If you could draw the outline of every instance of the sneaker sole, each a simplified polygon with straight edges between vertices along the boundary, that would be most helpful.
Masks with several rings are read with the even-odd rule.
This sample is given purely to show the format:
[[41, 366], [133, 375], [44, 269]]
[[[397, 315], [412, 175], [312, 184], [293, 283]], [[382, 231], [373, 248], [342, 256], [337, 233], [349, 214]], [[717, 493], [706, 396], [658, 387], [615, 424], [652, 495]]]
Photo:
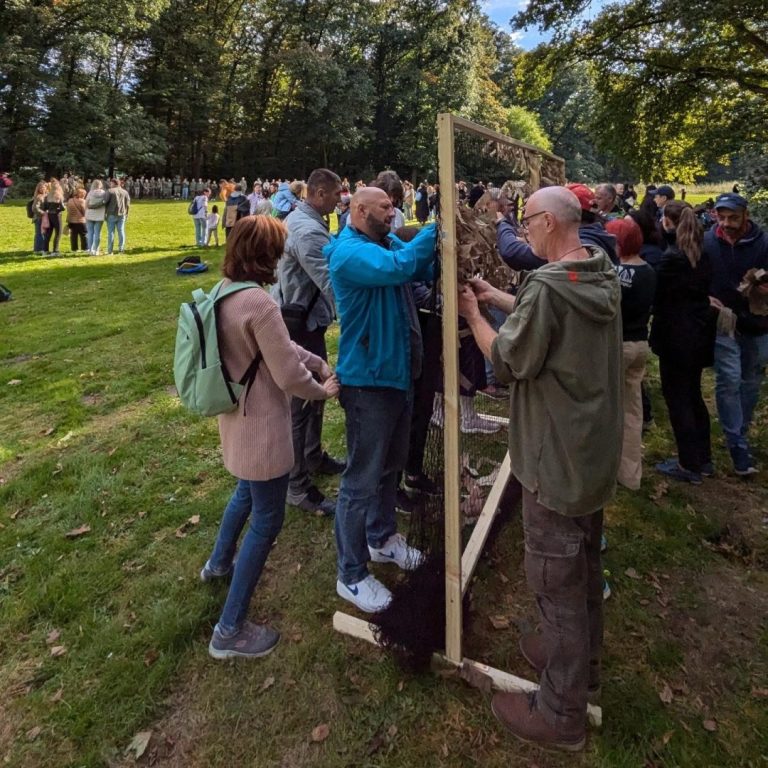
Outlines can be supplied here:
[[236, 658], [247, 658], [249, 659], [262, 658], [273, 652], [279, 643], [279, 637], [277, 642], [267, 650], [259, 653], [245, 653], [233, 650], [219, 650], [213, 647], [212, 642], [209, 642], [208, 651], [211, 657], [218, 660], [224, 660]]
[[582, 751], [586, 743], [586, 737], [582, 737], [580, 741], [571, 743], [567, 742], [541, 742], [521, 735], [511, 728], [496, 710], [492, 699], [491, 704], [491, 709], [494, 716], [506, 731], [521, 741], [532, 744], [544, 749], [572, 752], [577, 752]]

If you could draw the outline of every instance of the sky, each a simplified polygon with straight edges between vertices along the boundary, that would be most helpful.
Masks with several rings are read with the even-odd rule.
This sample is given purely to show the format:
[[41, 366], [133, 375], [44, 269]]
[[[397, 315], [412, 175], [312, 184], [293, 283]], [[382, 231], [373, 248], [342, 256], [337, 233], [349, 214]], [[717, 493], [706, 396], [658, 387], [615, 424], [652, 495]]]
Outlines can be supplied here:
[[[527, 7], [529, 0], [484, 0], [483, 4], [485, 12], [501, 29], [511, 33], [510, 19], [519, 11]], [[549, 36], [540, 32], [536, 27], [512, 33], [518, 45], [526, 50], [530, 50], [540, 43], [546, 41]], [[608, 0], [592, 0], [584, 16], [589, 17], [589, 15], [598, 13]]]

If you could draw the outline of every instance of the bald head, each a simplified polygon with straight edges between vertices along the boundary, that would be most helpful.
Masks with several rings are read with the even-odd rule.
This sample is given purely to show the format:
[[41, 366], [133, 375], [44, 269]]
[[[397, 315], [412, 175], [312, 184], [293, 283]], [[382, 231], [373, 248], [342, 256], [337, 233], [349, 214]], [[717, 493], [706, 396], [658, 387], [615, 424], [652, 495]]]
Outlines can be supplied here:
[[350, 202], [350, 220], [353, 227], [375, 240], [382, 240], [390, 231], [391, 224], [394, 218], [394, 210], [391, 200], [384, 190], [374, 187], [361, 187], [353, 195]]
[[549, 211], [556, 221], [562, 226], [573, 225], [577, 229], [581, 221], [581, 209], [579, 201], [575, 194], [564, 187], [554, 186], [540, 189], [530, 197], [526, 204], [526, 215], [530, 216], [534, 211]]
[[579, 247], [579, 226], [581, 222], [581, 207], [578, 199], [574, 193], [564, 187], [554, 186], [538, 190], [526, 201], [523, 223], [527, 225], [527, 239], [536, 255], [549, 261], [556, 261], [562, 258], [565, 251], [569, 252], [570, 258], [579, 258], [579, 253], [575, 257], [571, 254]]

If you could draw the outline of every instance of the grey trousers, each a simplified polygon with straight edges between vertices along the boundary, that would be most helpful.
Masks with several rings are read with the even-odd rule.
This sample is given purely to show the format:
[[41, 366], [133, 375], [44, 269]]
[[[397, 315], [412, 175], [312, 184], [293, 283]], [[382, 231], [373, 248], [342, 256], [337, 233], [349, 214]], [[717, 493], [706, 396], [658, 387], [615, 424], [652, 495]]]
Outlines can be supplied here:
[[537, 705], [547, 721], [564, 734], [583, 733], [586, 720], [587, 690], [600, 686], [600, 665], [603, 631], [602, 572], [600, 550], [603, 519], [602, 509], [580, 517], [567, 517], [539, 505], [535, 494], [523, 488], [523, 516], [525, 547], [525, 569], [528, 585], [534, 594], [540, 615], [542, 637], [547, 654], [547, 663], [541, 675]]

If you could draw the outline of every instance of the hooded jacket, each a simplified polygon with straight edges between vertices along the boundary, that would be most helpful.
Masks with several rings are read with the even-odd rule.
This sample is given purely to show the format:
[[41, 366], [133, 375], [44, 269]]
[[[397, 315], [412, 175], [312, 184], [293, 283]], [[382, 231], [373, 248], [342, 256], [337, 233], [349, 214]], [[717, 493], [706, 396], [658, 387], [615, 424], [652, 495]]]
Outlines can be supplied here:
[[[519, 239], [517, 230], [514, 224], [507, 220], [500, 220], [497, 229], [497, 246], [502, 260], [511, 268], [518, 271], [527, 271], [536, 269], [548, 263], [536, 255], [529, 244]], [[616, 266], [620, 263], [616, 251], [616, 241], [615, 236], [605, 231], [600, 224], [582, 224], [579, 229], [579, 236], [582, 243], [589, 246], [597, 246], [607, 253], [610, 259]]]
[[614, 493], [622, 445], [623, 413], [622, 337], [619, 282], [611, 261], [602, 249], [588, 246], [593, 256], [585, 260], [549, 263], [526, 275], [519, 290], [516, 304], [492, 345], [492, 359], [497, 380], [510, 385], [509, 450], [513, 473], [525, 488], [538, 495], [539, 504], [567, 516], [587, 515], [601, 509]]
[[288, 182], [281, 182], [278, 187], [278, 190], [272, 198], [272, 206], [275, 211], [286, 214], [292, 211], [299, 202], [298, 198], [291, 192]]
[[711, 294], [736, 313], [737, 321], [737, 331], [749, 335], [762, 335], [768, 332], [768, 316], [755, 316], [749, 310], [748, 298], [739, 293], [738, 288], [746, 272], [752, 268], [768, 269], [768, 234], [762, 231], [758, 225], [750, 221], [748, 231], [733, 245], [725, 240], [720, 227], [714, 227], [705, 233], [702, 248], [709, 258], [712, 268]]
[[364, 387], [384, 387], [408, 390], [420, 367], [421, 355], [419, 328], [409, 284], [416, 280], [431, 280], [435, 238], [435, 225], [425, 226], [409, 244], [390, 234], [380, 244], [349, 225], [322, 250], [328, 262], [341, 329], [336, 373], [342, 385]]

